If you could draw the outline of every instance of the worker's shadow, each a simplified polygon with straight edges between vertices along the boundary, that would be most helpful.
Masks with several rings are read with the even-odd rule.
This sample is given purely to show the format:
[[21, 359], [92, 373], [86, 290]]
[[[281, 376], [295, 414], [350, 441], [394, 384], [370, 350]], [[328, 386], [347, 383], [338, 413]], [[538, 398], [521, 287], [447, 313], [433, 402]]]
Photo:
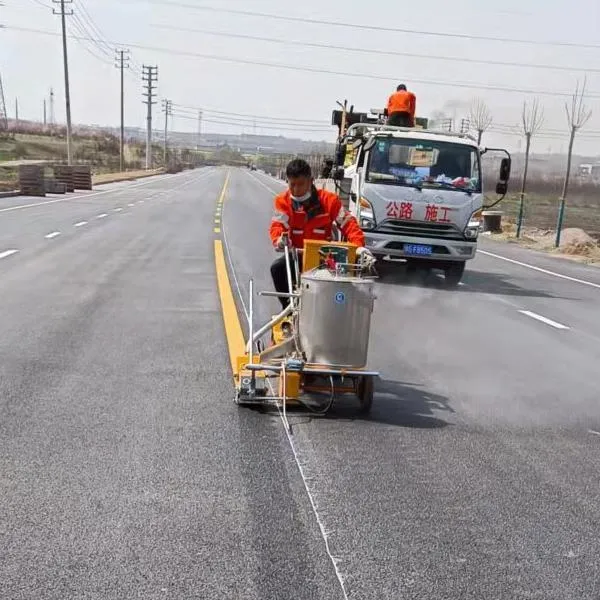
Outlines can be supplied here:
[[347, 418], [353, 420], [362, 420], [400, 427], [422, 429], [432, 429], [443, 428], [449, 425], [447, 421], [440, 417], [440, 413], [454, 414], [447, 397], [430, 392], [418, 385], [384, 379], [376, 377], [373, 403], [370, 413], [366, 415], [357, 414], [356, 403], [346, 399], [335, 404], [333, 409], [329, 416], [333, 419]]

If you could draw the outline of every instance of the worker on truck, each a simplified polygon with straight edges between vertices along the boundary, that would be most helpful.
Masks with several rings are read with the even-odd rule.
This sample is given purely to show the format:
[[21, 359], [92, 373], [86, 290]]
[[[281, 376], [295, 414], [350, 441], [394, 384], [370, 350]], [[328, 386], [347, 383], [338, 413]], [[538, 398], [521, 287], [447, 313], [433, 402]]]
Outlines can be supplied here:
[[[335, 226], [339, 229], [348, 242], [357, 246], [357, 256], [367, 263], [375, 260], [370, 251], [364, 247], [365, 237], [356, 219], [344, 208], [338, 194], [322, 189], [317, 189], [314, 184], [310, 165], [302, 159], [294, 159], [287, 165], [286, 174], [289, 188], [274, 199], [274, 213], [270, 224], [269, 235], [276, 251], [283, 252], [286, 245], [302, 250], [305, 239], [331, 241]], [[287, 283], [287, 273], [285, 255], [276, 259], [271, 266], [271, 274], [275, 290], [279, 293], [290, 293]], [[280, 297], [280, 301], [284, 309], [289, 303], [289, 298]], [[295, 273], [291, 274], [295, 285]]]
[[406, 85], [400, 84], [397, 88], [396, 92], [389, 97], [386, 109], [384, 110], [384, 114], [387, 118], [387, 124], [392, 126], [411, 127], [415, 127], [416, 102], [416, 98], [415, 94], [407, 90]]

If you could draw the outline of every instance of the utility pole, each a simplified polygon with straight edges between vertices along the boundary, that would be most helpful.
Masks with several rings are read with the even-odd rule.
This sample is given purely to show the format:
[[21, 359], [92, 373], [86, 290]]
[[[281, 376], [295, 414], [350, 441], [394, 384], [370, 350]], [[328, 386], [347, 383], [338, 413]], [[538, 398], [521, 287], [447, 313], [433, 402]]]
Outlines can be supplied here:
[[44, 97], [43, 104], [43, 120], [44, 128], [47, 124], [47, 109], [46, 100]]
[[19, 114], [18, 107], [18, 98], [15, 98], [15, 125], [18, 129]]
[[120, 69], [120, 83], [121, 87], [120, 98], [120, 115], [121, 119], [120, 128], [120, 171], [124, 171], [124, 70], [129, 67], [129, 50], [116, 50], [116, 58], [117, 62], [116, 67]]
[[55, 121], [54, 100], [54, 92], [53, 88], [50, 88], [49, 110], [49, 123], [51, 127], [54, 125]]
[[163, 109], [162, 109], [165, 114], [164, 144], [163, 151], [163, 157], [165, 168], [167, 167], [167, 151], [168, 129], [168, 118], [172, 113], [172, 101], [167, 99], [162, 102]]
[[146, 170], [150, 169], [151, 165], [151, 152], [152, 130], [152, 105], [157, 103], [152, 100], [157, 96], [154, 91], [156, 87], [155, 85], [158, 79], [158, 66], [149, 66], [143, 65], [143, 70], [142, 79], [145, 83], [143, 96], [147, 99], [142, 103], [147, 104], [147, 128], [146, 151]]
[[0, 131], [8, 131], [8, 117], [6, 109], [5, 99], [4, 94], [1, 73], [0, 75]]
[[198, 113], [198, 136], [197, 145], [196, 149], [199, 150], [201, 143], [201, 134], [202, 118], [203, 114], [201, 110]]
[[64, 71], [65, 87], [65, 101], [66, 109], [67, 131], [67, 148], [68, 166], [72, 165], [72, 137], [71, 114], [69, 78], [68, 63], [67, 43], [66, 28], [66, 16], [72, 16], [74, 11], [65, 12], [65, 4], [71, 4], [73, 0], [52, 0], [54, 4], [60, 5], [60, 12], [53, 11], [54, 14], [60, 14], [61, 18]]

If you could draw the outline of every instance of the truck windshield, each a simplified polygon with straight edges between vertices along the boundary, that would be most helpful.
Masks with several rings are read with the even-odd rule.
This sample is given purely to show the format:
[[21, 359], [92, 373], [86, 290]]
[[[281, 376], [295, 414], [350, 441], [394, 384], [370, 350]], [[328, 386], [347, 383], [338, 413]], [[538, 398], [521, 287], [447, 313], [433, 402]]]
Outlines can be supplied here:
[[476, 147], [448, 142], [386, 137], [377, 139], [370, 151], [366, 180], [371, 183], [381, 183], [414, 187], [450, 189], [460, 191], [481, 192], [479, 155]]

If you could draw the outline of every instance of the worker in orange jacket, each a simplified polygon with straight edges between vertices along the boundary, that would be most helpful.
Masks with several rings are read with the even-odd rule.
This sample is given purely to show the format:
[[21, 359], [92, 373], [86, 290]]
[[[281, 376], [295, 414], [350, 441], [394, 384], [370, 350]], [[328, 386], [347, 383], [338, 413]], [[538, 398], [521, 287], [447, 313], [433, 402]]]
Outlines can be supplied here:
[[[287, 165], [286, 174], [288, 182], [288, 189], [277, 196], [274, 201], [274, 212], [270, 225], [269, 234], [274, 248], [282, 253], [286, 245], [302, 250], [305, 239], [332, 241], [334, 226], [339, 229], [348, 242], [357, 246], [357, 254], [364, 262], [374, 262], [374, 256], [364, 247], [365, 237], [356, 219], [344, 208], [338, 195], [332, 192], [316, 188], [313, 182], [311, 169], [308, 163], [301, 159], [294, 159]], [[287, 283], [287, 271], [284, 255], [275, 260], [271, 266], [271, 273], [275, 289], [279, 293], [290, 293]], [[280, 301], [284, 309], [289, 303], [289, 298], [280, 297]], [[295, 274], [291, 273], [295, 284]]]
[[396, 91], [389, 97], [387, 107], [383, 113], [387, 117], [387, 124], [392, 126], [411, 127], [415, 127], [416, 99], [415, 94], [407, 90], [405, 84], [399, 84]]

